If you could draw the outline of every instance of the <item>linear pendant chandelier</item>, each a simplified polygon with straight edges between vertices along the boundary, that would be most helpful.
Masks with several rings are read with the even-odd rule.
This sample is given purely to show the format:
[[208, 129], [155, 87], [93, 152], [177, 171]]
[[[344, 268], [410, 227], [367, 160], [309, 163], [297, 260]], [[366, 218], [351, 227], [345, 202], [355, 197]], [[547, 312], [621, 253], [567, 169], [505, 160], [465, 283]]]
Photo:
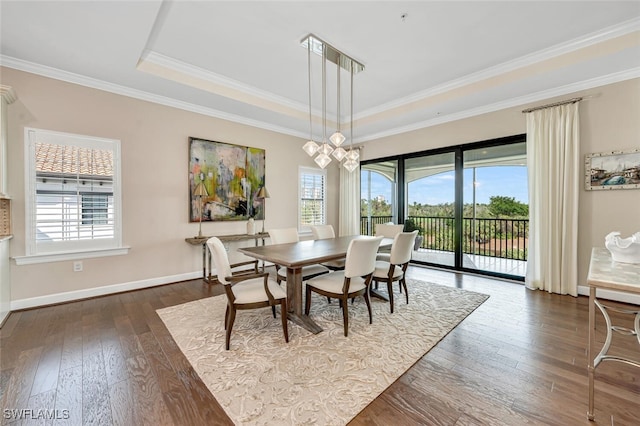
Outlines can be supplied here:
[[[359, 151], [353, 147], [353, 75], [364, 70], [364, 65], [338, 50], [313, 34], [309, 34], [301, 40], [301, 45], [307, 48], [308, 59], [309, 107], [309, 127], [310, 137], [303, 147], [306, 153], [310, 156], [316, 155], [314, 161], [323, 169], [332, 161], [331, 156], [340, 162], [344, 161], [343, 165], [350, 173], [359, 167]], [[311, 73], [311, 52], [322, 56], [322, 140], [319, 144], [313, 139], [312, 122], [312, 107], [311, 94], [312, 90]], [[337, 93], [337, 128], [327, 141], [326, 80], [326, 71], [327, 61], [336, 65], [337, 75], [336, 79]], [[345, 150], [341, 145], [347, 140], [340, 130], [340, 80], [341, 68], [350, 73], [350, 130], [349, 149]]]

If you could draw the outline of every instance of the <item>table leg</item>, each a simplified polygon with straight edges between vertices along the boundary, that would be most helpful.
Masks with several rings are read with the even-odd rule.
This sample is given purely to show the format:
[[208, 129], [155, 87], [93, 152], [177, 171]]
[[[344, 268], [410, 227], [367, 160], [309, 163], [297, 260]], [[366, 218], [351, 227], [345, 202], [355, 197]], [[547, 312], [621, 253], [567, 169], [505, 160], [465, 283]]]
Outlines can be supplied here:
[[589, 420], [594, 421], [594, 376], [595, 372], [594, 359], [595, 329], [595, 307], [596, 291], [595, 287], [590, 287], [589, 298], [589, 332], [587, 356], [588, 360], [588, 379], [589, 393], [588, 397], [589, 399], [587, 416]]
[[203, 278], [204, 282], [208, 282], [206, 264], [207, 266], [206, 257], [207, 248], [206, 243], [202, 243], [202, 258]]
[[315, 334], [318, 334], [323, 329], [308, 316], [303, 314], [302, 305], [303, 300], [302, 293], [302, 268], [287, 268], [287, 284], [288, 314], [288, 318], [298, 325]]

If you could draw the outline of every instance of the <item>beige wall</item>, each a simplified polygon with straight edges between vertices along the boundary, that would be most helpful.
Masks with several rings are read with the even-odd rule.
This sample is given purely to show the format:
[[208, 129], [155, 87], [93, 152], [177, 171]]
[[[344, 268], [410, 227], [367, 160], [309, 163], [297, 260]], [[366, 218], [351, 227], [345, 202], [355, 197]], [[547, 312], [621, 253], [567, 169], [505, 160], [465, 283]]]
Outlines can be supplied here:
[[[313, 161], [300, 149], [305, 140], [276, 133], [5, 68], [1, 68], [2, 84], [14, 87], [18, 100], [8, 107], [8, 193], [13, 199], [14, 238], [11, 247], [11, 256], [25, 255], [24, 226], [24, 126], [122, 140], [123, 222], [123, 243], [132, 248], [128, 255], [83, 260], [84, 272], [73, 273], [71, 261], [18, 266], [11, 262], [11, 299], [20, 306], [39, 304], [50, 300], [49, 296], [69, 292], [68, 298], [87, 294], [93, 289], [118, 289], [120, 285], [141, 286], [171, 281], [175, 278], [197, 276], [201, 268], [201, 248], [188, 245], [183, 239], [197, 234], [198, 225], [188, 223], [188, 137], [192, 136], [238, 144], [245, 144], [266, 149], [267, 186], [271, 195], [267, 202], [267, 228], [293, 226], [297, 219], [297, 192], [291, 184], [296, 181], [299, 165], [314, 166]], [[632, 80], [579, 93], [590, 97], [581, 106], [581, 154], [640, 147], [640, 80]], [[521, 111], [523, 106], [428, 128], [367, 143], [362, 153], [364, 159], [368, 159], [525, 133], [525, 119]], [[579, 229], [579, 284], [585, 283], [591, 246], [603, 246], [604, 235], [615, 229], [627, 235], [640, 230], [640, 190], [618, 190], [605, 192], [581, 191]], [[338, 194], [338, 173], [335, 164], [329, 167], [328, 223], [337, 224]], [[209, 235], [245, 232], [245, 222], [237, 223], [204, 223], [203, 233]]]
[[[72, 272], [72, 260], [20, 266], [11, 261], [12, 306], [34, 305], [56, 300], [42, 296], [70, 292], [68, 298], [92, 294], [86, 291], [97, 287], [122, 285], [143, 286], [201, 274], [201, 249], [185, 243], [185, 238], [197, 235], [198, 224], [188, 223], [188, 137], [193, 136], [213, 140], [262, 148], [266, 149], [266, 184], [271, 196], [266, 202], [267, 228], [297, 226], [297, 189], [298, 165], [316, 166], [301, 148], [305, 140], [177, 109], [50, 79], [2, 67], [2, 84], [12, 86], [19, 99], [8, 108], [9, 145], [8, 150], [8, 193], [13, 199], [14, 236], [11, 247], [11, 256], [25, 256], [24, 179], [24, 126], [121, 140], [122, 166], [123, 244], [132, 247], [128, 255], [88, 259], [83, 260], [83, 272]], [[231, 223], [203, 223], [203, 235], [246, 233], [245, 222]], [[337, 190], [328, 193], [329, 223], [337, 225]], [[338, 171], [334, 164], [328, 168], [328, 187], [337, 188]]]
[[[589, 153], [640, 148], [640, 78], [551, 99], [531, 105], [526, 105], [415, 131], [366, 143], [362, 152], [364, 160], [452, 145], [461, 144], [526, 133], [526, 122], [522, 109], [580, 95], [587, 97], [580, 105], [581, 158]], [[581, 183], [579, 223], [579, 251], [578, 255], [579, 285], [586, 285], [591, 248], [595, 246], [604, 246], [604, 236], [611, 231], [620, 231], [624, 237], [640, 230], [640, 190], [584, 191]], [[581, 174], [585, 172], [582, 166]]]

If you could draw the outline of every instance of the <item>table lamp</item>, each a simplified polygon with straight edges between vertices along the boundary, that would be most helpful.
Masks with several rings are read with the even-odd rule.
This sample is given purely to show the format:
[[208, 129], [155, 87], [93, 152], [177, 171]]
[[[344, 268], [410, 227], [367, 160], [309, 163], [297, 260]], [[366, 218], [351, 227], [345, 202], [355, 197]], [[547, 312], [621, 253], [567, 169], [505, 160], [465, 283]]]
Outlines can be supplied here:
[[202, 198], [208, 196], [208, 193], [205, 186], [203, 180], [196, 185], [194, 190], [193, 195], [199, 199], [199, 208], [200, 206], [199, 215], [199, 229], [198, 238], [202, 237], [201, 225], [202, 221], [203, 209]]
[[262, 186], [259, 190], [256, 196], [256, 198], [260, 199], [262, 200], [263, 212], [263, 216], [262, 229], [261, 233], [264, 233], [265, 231], [264, 227], [266, 218], [266, 205], [265, 200], [266, 198], [270, 198], [270, 195], [266, 188], [266, 186]]

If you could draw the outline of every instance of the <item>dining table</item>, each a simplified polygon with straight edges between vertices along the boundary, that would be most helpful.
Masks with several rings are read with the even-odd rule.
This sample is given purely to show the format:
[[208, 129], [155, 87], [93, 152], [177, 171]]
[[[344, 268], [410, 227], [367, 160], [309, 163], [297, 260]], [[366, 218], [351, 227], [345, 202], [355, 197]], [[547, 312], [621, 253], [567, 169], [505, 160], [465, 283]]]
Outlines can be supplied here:
[[[332, 238], [315, 240], [307, 240], [291, 243], [266, 245], [254, 247], [237, 248], [237, 250], [247, 256], [279, 265], [287, 270], [286, 288], [287, 292], [288, 316], [293, 322], [315, 334], [321, 332], [322, 328], [311, 318], [303, 313], [303, 296], [302, 267], [345, 258], [350, 243], [355, 239], [374, 238], [369, 236], [355, 235]], [[390, 238], [383, 238], [380, 247], [390, 247], [394, 240]]]

